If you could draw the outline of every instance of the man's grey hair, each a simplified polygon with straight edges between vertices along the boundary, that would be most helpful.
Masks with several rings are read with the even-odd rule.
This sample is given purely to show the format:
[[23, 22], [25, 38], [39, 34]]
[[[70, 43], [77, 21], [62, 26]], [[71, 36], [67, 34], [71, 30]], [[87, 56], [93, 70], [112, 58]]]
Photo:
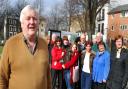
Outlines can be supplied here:
[[[35, 12], [37, 15], [39, 17], [39, 13], [38, 12], [34, 7], [30, 5], [26, 5], [21, 11], [20, 16], [20, 22], [22, 22], [24, 15], [26, 12], [26, 11], [31, 10], [35, 11]], [[29, 13], [28, 11], [27, 13]], [[39, 19], [39, 18], [38, 18], [38, 19]]]

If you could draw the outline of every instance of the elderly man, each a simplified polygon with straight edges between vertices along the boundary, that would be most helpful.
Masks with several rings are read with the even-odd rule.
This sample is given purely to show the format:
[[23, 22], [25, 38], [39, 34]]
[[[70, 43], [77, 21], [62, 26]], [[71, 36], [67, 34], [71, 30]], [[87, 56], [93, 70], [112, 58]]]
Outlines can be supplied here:
[[48, 53], [47, 44], [45, 40], [37, 36], [37, 32], [39, 24], [39, 17], [38, 13], [32, 6], [28, 5], [22, 9], [20, 16], [20, 20], [21, 24], [22, 32], [12, 37], [7, 41], [6, 41], [1, 58], [0, 65], [0, 89], [51, 89], [51, 81], [49, 64], [48, 59]]
[[81, 52], [83, 50], [85, 50], [85, 46], [86, 38], [86, 34], [84, 33], [83, 32], [80, 36], [80, 43], [78, 45], [78, 51]]
[[[103, 42], [103, 34], [100, 32], [99, 31], [96, 35], [96, 38], [92, 41], [94, 42], [92, 48], [93, 51], [96, 52], [98, 51], [98, 46], [96, 46], [100, 43], [98, 42]], [[109, 50], [108, 45], [105, 43], [106, 50], [110, 51]]]

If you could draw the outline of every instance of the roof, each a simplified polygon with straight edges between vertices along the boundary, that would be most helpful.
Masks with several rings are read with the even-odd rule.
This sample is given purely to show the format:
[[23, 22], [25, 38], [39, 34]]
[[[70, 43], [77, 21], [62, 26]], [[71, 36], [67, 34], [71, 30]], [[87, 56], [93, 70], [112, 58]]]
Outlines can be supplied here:
[[119, 13], [122, 11], [128, 11], [128, 4], [124, 4], [126, 5], [121, 5], [116, 7], [111, 10], [108, 14]]

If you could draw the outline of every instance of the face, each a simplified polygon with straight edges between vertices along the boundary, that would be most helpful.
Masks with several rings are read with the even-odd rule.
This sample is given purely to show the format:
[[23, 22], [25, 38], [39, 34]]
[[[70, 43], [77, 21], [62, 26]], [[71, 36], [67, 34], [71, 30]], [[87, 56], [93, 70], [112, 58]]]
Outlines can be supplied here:
[[97, 47], [99, 47], [99, 51], [102, 52], [106, 49], [105, 48], [103, 44], [101, 44]]
[[27, 37], [35, 36], [36, 32], [37, 32], [39, 23], [39, 19], [37, 13], [33, 10], [27, 10], [27, 11], [23, 13], [23, 17], [21, 23], [21, 27], [24, 35], [29, 36]]
[[101, 36], [97, 36], [96, 39], [97, 44], [98, 43], [102, 41], [102, 37]]
[[86, 51], [89, 51], [87, 52], [91, 51], [91, 45], [89, 43], [86, 47]]
[[55, 40], [57, 36], [54, 34], [52, 36], [52, 41], [56, 41]]
[[63, 44], [66, 45], [70, 44], [69, 43], [69, 41], [67, 40], [63, 40]]
[[83, 34], [80, 38], [81, 43], [85, 43], [86, 39], [86, 36], [84, 35]]
[[77, 51], [77, 46], [74, 44], [72, 47], [72, 48], [73, 53], [76, 49]]
[[96, 42], [96, 38], [93, 39], [93, 44], [97, 43]]
[[116, 39], [115, 45], [116, 43], [116, 47], [117, 49], [122, 47], [122, 39], [118, 39], [117, 41]]
[[56, 43], [58, 47], [59, 46], [61, 45], [61, 41], [57, 41]]

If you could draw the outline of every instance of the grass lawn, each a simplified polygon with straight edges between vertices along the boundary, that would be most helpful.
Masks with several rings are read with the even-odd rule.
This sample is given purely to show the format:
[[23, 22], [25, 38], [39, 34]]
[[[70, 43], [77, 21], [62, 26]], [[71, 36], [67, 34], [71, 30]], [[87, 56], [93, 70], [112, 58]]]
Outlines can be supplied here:
[[0, 55], [1, 55], [3, 48], [3, 46], [0, 46]]

